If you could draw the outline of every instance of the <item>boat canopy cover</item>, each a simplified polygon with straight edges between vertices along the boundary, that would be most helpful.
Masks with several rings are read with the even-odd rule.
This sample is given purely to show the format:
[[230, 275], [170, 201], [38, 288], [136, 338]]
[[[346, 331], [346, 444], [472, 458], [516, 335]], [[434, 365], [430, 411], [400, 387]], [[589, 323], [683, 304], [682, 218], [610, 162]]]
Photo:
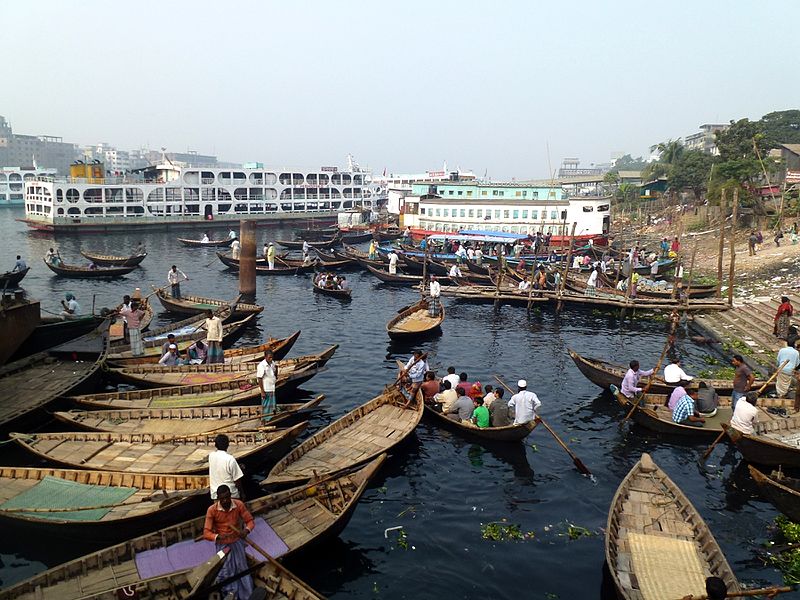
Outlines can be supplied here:
[[480, 234], [468, 235], [463, 232], [456, 234], [434, 234], [426, 237], [432, 241], [443, 240], [473, 242], [494, 243], [508, 243], [515, 239], [523, 239], [528, 237], [517, 234], [502, 234], [498, 232], [485, 232], [485, 234]]
[[459, 234], [466, 236], [470, 239], [475, 236], [482, 236], [496, 238], [501, 238], [505, 240], [526, 239], [530, 237], [528, 234], [519, 234], [515, 233], [491, 231], [477, 230], [461, 230]]

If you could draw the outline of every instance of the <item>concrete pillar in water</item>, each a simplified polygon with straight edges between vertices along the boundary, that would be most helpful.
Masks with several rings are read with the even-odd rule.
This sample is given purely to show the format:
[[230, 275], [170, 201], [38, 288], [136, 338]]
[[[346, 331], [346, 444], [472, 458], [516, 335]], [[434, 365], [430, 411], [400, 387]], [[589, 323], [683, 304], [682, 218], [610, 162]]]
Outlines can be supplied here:
[[256, 294], [256, 229], [254, 221], [246, 220], [240, 220], [240, 239], [241, 249], [239, 265], [239, 292], [245, 297], [254, 301]]

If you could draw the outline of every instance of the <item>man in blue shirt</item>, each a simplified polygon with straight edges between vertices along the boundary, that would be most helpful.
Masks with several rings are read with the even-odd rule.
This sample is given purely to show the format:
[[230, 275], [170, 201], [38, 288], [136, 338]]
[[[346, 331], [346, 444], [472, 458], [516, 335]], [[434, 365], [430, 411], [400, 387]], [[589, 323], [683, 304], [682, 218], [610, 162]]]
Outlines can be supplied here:
[[25, 262], [21, 257], [22, 256], [18, 255], [16, 257], [16, 262], [12, 270], [12, 272], [18, 272], [23, 271], [28, 268]]
[[672, 418], [675, 423], [696, 427], [702, 427], [705, 420], [697, 412], [695, 402], [697, 398], [697, 389], [693, 388], [686, 393], [683, 397], [679, 399], [672, 413]]
[[785, 366], [781, 370], [778, 375], [776, 381], [776, 393], [779, 398], [785, 397], [791, 385], [794, 371], [800, 364], [800, 352], [787, 341], [786, 346], [779, 351], [777, 355], [777, 367], [779, 368], [786, 362]]

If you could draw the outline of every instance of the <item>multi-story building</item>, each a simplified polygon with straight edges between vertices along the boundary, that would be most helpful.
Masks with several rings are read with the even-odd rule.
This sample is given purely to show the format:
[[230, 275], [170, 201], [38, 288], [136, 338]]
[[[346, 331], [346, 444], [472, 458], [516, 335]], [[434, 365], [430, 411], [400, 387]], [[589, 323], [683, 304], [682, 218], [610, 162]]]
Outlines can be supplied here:
[[710, 154], [715, 155], [719, 154], [716, 144], [715, 134], [720, 131], [724, 131], [731, 126], [728, 124], [703, 124], [699, 126], [700, 131], [689, 135], [683, 138], [683, 144], [686, 149], [698, 150]]
[[478, 177], [471, 171], [464, 171], [460, 169], [448, 171], [446, 162], [440, 171], [428, 171], [421, 173], [414, 173], [396, 174], [392, 173], [374, 177], [373, 181], [383, 187], [384, 195], [387, 199], [387, 211], [391, 214], [400, 214], [402, 198], [411, 192], [413, 183], [437, 183], [449, 181], [475, 181]]
[[0, 116], [0, 165], [11, 167], [30, 167], [35, 163], [44, 168], [56, 169], [61, 174], [69, 174], [69, 166], [79, 154], [75, 144], [64, 143], [62, 137], [15, 134], [12, 129], [11, 125], [4, 117]]

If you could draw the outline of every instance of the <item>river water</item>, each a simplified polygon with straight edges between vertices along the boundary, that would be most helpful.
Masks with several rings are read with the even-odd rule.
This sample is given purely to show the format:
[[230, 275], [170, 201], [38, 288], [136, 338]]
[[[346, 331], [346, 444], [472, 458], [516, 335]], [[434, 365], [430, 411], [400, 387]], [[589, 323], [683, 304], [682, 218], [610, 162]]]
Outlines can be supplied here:
[[[660, 436], [636, 426], [617, 427], [623, 415], [611, 398], [581, 376], [569, 357], [567, 347], [590, 356], [626, 363], [636, 356], [646, 368], [655, 364], [665, 339], [665, 323], [639, 315], [623, 319], [613, 312], [567, 308], [558, 317], [549, 306], [528, 315], [523, 307], [476, 306], [445, 300], [447, 315], [442, 336], [420, 345], [440, 373], [450, 364], [483, 383], [493, 383], [494, 373], [511, 382], [524, 377], [543, 402], [542, 414], [596, 476], [584, 478], [544, 429], [536, 429], [523, 444], [489, 446], [464, 439], [424, 420], [413, 436], [394, 454], [367, 491], [339, 539], [289, 561], [290, 568], [324, 595], [334, 598], [513, 598], [570, 599], [612, 597], [604, 580], [604, 532], [610, 501], [623, 477], [643, 452], [649, 452], [686, 493], [709, 525], [741, 581], [753, 584], [778, 583], [781, 576], [759, 560], [757, 552], [777, 511], [760, 498], [736, 452], [718, 446], [705, 468], [697, 463], [707, 444]], [[351, 273], [352, 303], [312, 294], [309, 276], [258, 278], [258, 302], [266, 307], [256, 327], [248, 330], [236, 345], [254, 345], [269, 335], [279, 337], [303, 329], [292, 355], [315, 352], [334, 342], [341, 345], [328, 370], [306, 384], [308, 392], [325, 393], [324, 410], [312, 419], [312, 428], [321, 427], [378, 394], [396, 376], [394, 358], [406, 359], [413, 347], [390, 343], [384, 328], [397, 309], [415, 300], [414, 291], [381, 286], [371, 274]], [[41, 300], [43, 309], [57, 311], [65, 291], [75, 293], [84, 310], [114, 305], [137, 285], [146, 294], [152, 285], [163, 286], [169, 266], [176, 263], [191, 279], [183, 285], [184, 293], [229, 299], [236, 295], [237, 277], [227, 272], [211, 250], [184, 248], [174, 238], [176, 233], [150, 232], [55, 236], [30, 232], [14, 219], [22, 215], [17, 209], [0, 211], [4, 271], [20, 253], [32, 268], [23, 283], [29, 294]], [[0, 583], [4, 586], [94, 549], [80, 540], [33, 539], [24, 535], [0, 536]], [[150, 253], [140, 269], [116, 282], [58, 279], [40, 260], [54, 243], [67, 263], [78, 262], [80, 248], [123, 255], [142, 239]], [[505, 521], [533, 534], [525, 541], [492, 542], [482, 539], [482, 524]], [[707, 367], [708, 347], [694, 345], [683, 332], [678, 345], [688, 373]], [[10, 445], [0, 446], [2, 464], [33, 463]], [[259, 229], [259, 240], [289, 237], [291, 230]], [[587, 529], [592, 535], [572, 540], [565, 534], [569, 523]], [[408, 547], [398, 543], [397, 525], [403, 527]], [[171, 320], [163, 313], [155, 323]]]

